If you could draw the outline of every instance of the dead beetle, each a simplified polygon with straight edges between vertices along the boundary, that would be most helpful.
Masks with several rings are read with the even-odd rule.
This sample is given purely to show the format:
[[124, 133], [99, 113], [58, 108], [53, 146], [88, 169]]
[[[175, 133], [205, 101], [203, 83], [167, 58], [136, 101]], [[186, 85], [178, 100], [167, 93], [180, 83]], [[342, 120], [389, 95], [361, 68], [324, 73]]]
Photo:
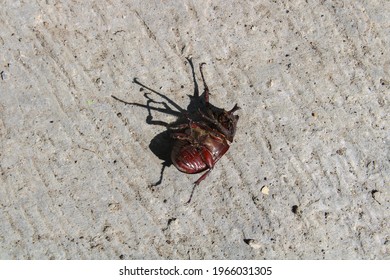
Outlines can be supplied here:
[[[160, 180], [150, 186], [156, 186], [161, 183], [164, 168], [172, 163], [179, 170], [185, 173], [194, 174], [206, 171], [194, 184], [190, 197], [187, 203], [191, 201], [195, 189], [207, 176], [211, 171], [216, 163], [228, 150], [235, 135], [237, 122], [239, 117], [233, 113], [240, 108], [236, 105], [229, 111], [216, 107], [209, 102], [209, 90], [204, 78], [202, 67], [206, 64], [203, 62], [199, 67], [204, 87], [203, 98], [199, 97], [192, 60], [188, 57], [187, 59], [191, 66], [193, 72], [195, 87], [194, 97], [187, 110], [182, 109], [179, 105], [164, 95], [144, 85], [134, 78], [133, 82], [149, 90], [164, 99], [178, 111], [172, 110], [166, 102], [156, 102], [146, 92], [144, 95], [148, 100], [147, 105], [126, 102], [112, 95], [113, 98], [128, 105], [133, 105], [147, 108], [149, 112], [147, 119], [147, 124], [162, 125], [169, 129], [158, 136], [168, 134], [170, 140], [168, 145], [159, 146], [162, 139], [155, 137], [157, 145], [151, 143], [150, 148], [159, 158], [164, 159]], [[172, 124], [168, 124], [162, 121], [153, 120], [150, 110], [154, 110], [177, 116], [178, 120]], [[169, 147], [170, 153], [170, 163], [165, 156], [165, 151], [160, 150]], [[150, 104], [160, 104], [164, 106], [163, 109], [150, 106]]]
[[199, 67], [204, 87], [204, 106], [200, 107], [195, 115], [191, 116], [187, 115], [187, 122], [170, 127], [170, 135], [174, 140], [173, 147], [171, 153], [171, 160], [177, 169], [185, 173], [194, 174], [206, 171], [195, 183], [189, 201], [190, 203], [195, 187], [203, 180], [204, 180], [211, 171], [216, 163], [228, 150], [236, 132], [236, 127], [239, 117], [233, 113], [240, 108], [236, 105], [229, 111], [216, 107], [209, 103], [209, 90], [204, 78], [202, 68], [205, 63], [201, 63]]

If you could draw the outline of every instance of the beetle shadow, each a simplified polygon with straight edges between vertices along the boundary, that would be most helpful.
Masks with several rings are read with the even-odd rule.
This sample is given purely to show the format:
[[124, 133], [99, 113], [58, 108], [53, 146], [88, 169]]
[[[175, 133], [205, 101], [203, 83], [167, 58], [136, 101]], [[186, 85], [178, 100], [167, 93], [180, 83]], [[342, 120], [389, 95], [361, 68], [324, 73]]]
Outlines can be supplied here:
[[[156, 135], [151, 141], [148, 148], [162, 161], [162, 165], [159, 180], [148, 187], [154, 188], [162, 183], [165, 168], [172, 165], [171, 154], [173, 146], [173, 141], [170, 135], [170, 127], [186, 123], [188, 123], [188, 118], [194, 118], [198, 112], [198, 108], [205, 105], [205, 100], [204, 93], [199, 96], [199, 88], [196, 79], [194, 66], [191, 58], [186, 58], [191, 68], [194, 87], [193, 95], [188, 95], [190, 102], [186, 109], [181, 108], [178, 104], [164, 94], [157, 91], [149, 87], [142, 83], [135, 77], [132, 82], [142, 87], [139, 91], [144, 92], [144, 96], [146, 100], [146, 104], [127, 102], [117, 97], [112, 95], [114, 99], [127, 105], [131, 105], [141, 107], [147, 109], [148, 113], [146, 119], [146, 123], [150, 125], [155, 125], [164, 126], [166, 130]], [[170, 123], [160, 120], [155, 120], [153, 116], [153, 112], [159, 112], [165, 114], [174, 116], [177, 118], [175, 122]], [[164, 101], [155, 101], [151, 95], [156, 95]]]

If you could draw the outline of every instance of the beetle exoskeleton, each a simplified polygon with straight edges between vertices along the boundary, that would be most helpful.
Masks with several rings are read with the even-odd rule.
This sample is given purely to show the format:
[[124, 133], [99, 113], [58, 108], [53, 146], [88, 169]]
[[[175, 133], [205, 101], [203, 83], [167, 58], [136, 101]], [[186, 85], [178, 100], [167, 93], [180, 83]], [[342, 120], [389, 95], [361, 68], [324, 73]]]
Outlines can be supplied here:
[[236, 127], [239, 116], [233, 114], [240, 108], [236, 105], [229, 111], [216, 107], [209, 103], [209, 90], [204, 78], [202, 68], [205, 63], [203, 63], [199, 66], [204, 88], [204, 99], [205, 103], [203, 107], [199, 108], [195, 116], [187, 116], [187, 122], [179, 125], [170, 127], [171, 132], [171, 136], [174, 140], [173, 147], [171, 153], [171, 159], [176, 168], [182, 172], [190, 174], [200, 173], [206, 171], [195, 183], [189, 201], [190, 203], [195, 188], [200, 182], [204, 180], [211, 171], [216, 163], [228, 150], [236, 132]]

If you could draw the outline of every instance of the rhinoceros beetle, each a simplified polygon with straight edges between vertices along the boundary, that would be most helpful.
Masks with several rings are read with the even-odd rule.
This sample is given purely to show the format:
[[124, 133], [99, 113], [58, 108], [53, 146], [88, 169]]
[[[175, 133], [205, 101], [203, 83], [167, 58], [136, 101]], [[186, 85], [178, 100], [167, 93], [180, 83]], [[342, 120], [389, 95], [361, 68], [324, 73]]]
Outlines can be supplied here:
[[[237, 122], [239, 117], [233, 113], [239, 109], [236, 103], [230, 111], [216, 107], [209, 102], [209, 97], [210, 93], [203, 74], [203, 67], [206, 63], [201, 63], [199, 68], [204, 87], [203, 98], [191, 104], [196, 107], [191, 110], [184, 110], [174, 102], [160, 93], [147, 87], [134, 78], [134, 83], [138, 84], [165, 99], [179, 111], [171, 110], [166, 102], [157, 102], [150, 98], [148, 93], [143, 94], [148, 100], [147, 105], [126, 102], [114, 96], [113, 98], [126, 104], [139, 106], [147, 108], [149, 113], [146, 123], [162, 125], [167, 127], [169, 136], [172, 142], [169, 146], [171, 163], [180, 171], [189, 174], [193, 174], [204, 172], [195, 182], [189, 199], [187, 203], [191, 201], [195, 189], [207, 176], [211, 171], [217, 162], [228, 150], [232, 142], [235, 135]], [[178, 121], [170, 124], [160, 121], [154, 121], [151, 115], [151, 110], [168, 113], [179, 117]], [[195, 87], [195, 99], [199, 99], [192, 60], [187, 59], [191, 65], [193, 72]], [[158, 183], [151, 185], [155, 186], [161, 183], [163, 171], [165, 167], [171, 165], [163, 162], [163, 166], [160, 179]], [[161, 104], [165, 107], [162, 109], [150, 106], [151, 103]]]
[[200, 182], [204, 180], [211, 171], [216, 163], [228, 150], [235, 135], [237, 122], [239, 117], [233, 113], [239, 109], [236, 103], [231, 110], [227, 111], [212, 105], [209, 101], [209, 90], [204, 78], [203, 71], [204, 62], [199, 66], [204, 88], [204, 106], [200, 107], [195, 115], [191, 116], [187, 116], [187, 122], [185, 123], [170, 127], [171, 132], [170, 134], [174, 141], [173, 147], [171, 153], [171, 158], [172, 162], [177, 169], [185, 173], [192, 174], [198, 173], [206, 171], [195, 183], [189, 201], [190, 202], [195, 188]]

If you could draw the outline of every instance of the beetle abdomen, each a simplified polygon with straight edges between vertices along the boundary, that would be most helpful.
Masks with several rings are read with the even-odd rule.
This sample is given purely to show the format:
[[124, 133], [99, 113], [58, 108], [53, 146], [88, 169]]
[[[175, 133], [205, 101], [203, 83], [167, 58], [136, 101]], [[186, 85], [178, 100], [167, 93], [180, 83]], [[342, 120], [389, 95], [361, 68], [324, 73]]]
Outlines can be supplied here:
[[208, 167], [205, 162], [202, 153], [210, 153], [204, 149], [200, 149], [192, 145], [188, 145], [186, 142], [174, 145], [171, 155], [171, 159], [176, 168], [181, 171], [185, 173], [193, 174], [201, 172], [207, 169]]

